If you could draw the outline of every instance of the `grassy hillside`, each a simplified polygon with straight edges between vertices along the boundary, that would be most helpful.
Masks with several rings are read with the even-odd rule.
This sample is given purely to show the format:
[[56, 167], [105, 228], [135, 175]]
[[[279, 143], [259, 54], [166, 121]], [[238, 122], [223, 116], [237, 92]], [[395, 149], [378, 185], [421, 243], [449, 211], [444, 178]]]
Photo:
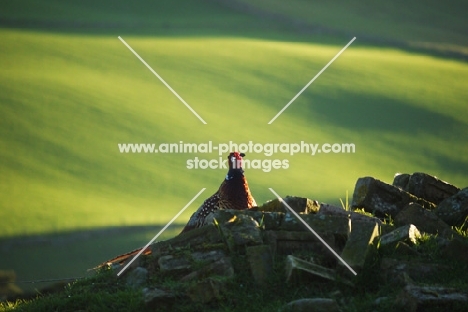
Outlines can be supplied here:
[[468, 37], [466, 31], [466, 22], [465, 13], [468, 8], [468, 4], [462, 0], [455, 0], [445, 3], [433, 0], [427, 1], [415, 1], [409, 2], [400, 0], [388, 2], [375, 3], [375, 1], [361, 0], [341, 1], [314, 1], [292, 0], [287, 2], [279, 0], [238, 0], [237, 2], [243, 3], [248, 11], [267, 16], [269, 15], [282, 20], [288, 20], [300, 30], [305, 31], [314, 27], [322, 31], [337, 34], [347, 34], [364, 37], [364, 39], [383, 43], [402, 44], [408, 47], [416, 47], [445, 53], [450, 52], [464, 55], [466, 60], [467, 53]]
[[[272, 158], [289, 159], [291, 168], [266, 173], [258, 169], [246, 172], [261, 203], [271, 197], [266, 188], [271, 187], [284, 194], [297, 194], [325, 200], [338, 200], [360, 175], [390, 176], [397, 171], [428, 171], [460, 185], [464, 182], [460, 169], [466, 168], [466, 139], [455, 134], [466, 132], [468, 120], [463, 108], [464, 82], [468, 73], [466, 64], [407, 54], [397, 51], [355, 46], [346, 51], [290, 108], [271, 125], [266, 124], [341, 47], [241, 39], [204, 38], [196, 39], [127, 38], [128, 42], [185, 98], [209, 124], [203, 125], [115, 38], [94, 38], [48, 34], [39, 35], [4, 29], [1, 36], [7, 44], [2, 56], [6, 65], [2, 69], [2, 133], [4, 177], [8, 183], [2, 184], [2, 206], [3, 220], [8, 220], [3, 235], [28, 232], [106, 225], [165, 222], [203, 187], [208, 187], [205, 197], [215, 190], [225, 173], [211, 170], [186, 170], [184, 161], [195, 156], [180, 154], [119, 154], [117, 143], [202, 142], [209, 140], [216, 142], [298, 142], [302, 140], [314, 143], [354, 142], [358, 148], [355, 155], [276, 155]], [[428, 153], [434, 157], [421, 157], [421, 153]]]
[[[204, 199], [216, 191], [225, 174], [225, 169], [188, 170], [185, 161], [197, 157], [217, 160], [218, 154], [120, 154], [117, 143], [200, 143], [212, 140], [215, 144], [233, 141], [241, 143], [354, 143], [356, 154], [287, 155], [279, 153], [271, 157], [247, 152], [249, 159], [288, 159], [290, 168], [265, 172], [259, 169], [245, 170], [250, 186], [258, 204], [272, 199], [269, 186], [281, 195], [297, 195], [337, 204], [347, 191], [352, 192], [357, 177], [371, 175], [391, 181], [394, 173], [424, 171], [463, 187], [467, 185], [468, 153], [466, 98], [468, 67], [465, 62], [419, 54], [387, 46], [373, 46], [358, 39], [271, 125], [267, 124], [336, 54], [352, 38], [347, 36], [303, 35], [293, 33], [288, 25], [227, 8], [216, 1], [186, 1], [142, 2], [135, 5], [113, 5], [105, 1], [98, 5], [90, 1], [74, 5], [52, 0], [48, 5], [30, 1], [9, 2], [0, 14], [0, 124], [0, 237], [9, 238], [21, 235], [40, 234], [108, 226], [165, 224], [202, 188], [208, 188], [177, 221], [182, 225]], [[203, 125], [118, 39], [120, 34], [197, 112], [208, 124]], [[435, 41], [442, 42], [448, 32], [459, 27], [460, 19], [446, 19]], [[465, 36], [459, 34], [450, 41], [466, 48]], [[349, 21], [358, 26], [361, 20], [352, 13]], [[272, 1], [271, 9], [280, 8], [279, 3]], [[433, 11], [420, 11], [429, 19]], [[298, 11], [283, 12], [300, 17]], [[424, 33], [438, 34], [429, 27]], [[373, 35], [383, 26], [368, 31]]]

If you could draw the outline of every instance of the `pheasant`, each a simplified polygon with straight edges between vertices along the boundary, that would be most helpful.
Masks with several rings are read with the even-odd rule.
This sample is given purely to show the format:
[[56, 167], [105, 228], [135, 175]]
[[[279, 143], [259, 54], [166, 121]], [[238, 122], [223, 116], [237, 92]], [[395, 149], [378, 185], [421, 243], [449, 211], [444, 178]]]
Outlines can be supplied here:
[[[242, 210], [257, 207], [256, 202], [251, 193], [242, 168], [244, 153], [233, 152], [228, 155], [229, 170], [224, 180], [221, 184], [217, 192], [203, 202], [203, 203], [192, 216], [182, 231], [181, 234], [203, 226], [207, 224], [210, 216], [218, 209], [231, 209]], [[122, 264], [128, 259], [134, 256], [140, 252], [142, 247], [118, 256], [96, 267], [95, 269], [100, 268], [106, 265]], [[151, 249], [147, 249], [141, 254], [146, 255], [151, 254]]]
[[181, 233], [187, 232], [193, 229], [205, 225], [208, 218], [213, 212], [219, 209], [234, 209], [238, 210], [249, 209], [257, 206], [256, 202], [251, 193], [242, 168], [244, 153], [233, 152], [228, 156], [229, 170], [225, 179], [221, 184], [217, 192], [203, 202], [203, 203], [191, 217], [187, 224]]

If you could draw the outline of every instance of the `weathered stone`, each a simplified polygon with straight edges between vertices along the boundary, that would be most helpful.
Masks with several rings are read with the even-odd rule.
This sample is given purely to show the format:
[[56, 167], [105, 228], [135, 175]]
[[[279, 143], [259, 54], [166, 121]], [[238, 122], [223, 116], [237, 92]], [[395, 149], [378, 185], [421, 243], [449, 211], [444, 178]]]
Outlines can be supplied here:
[[381, 280], [387, 284], [391, 284], [391, 285], [403, 287], [410, 284], [414, 284], [414, 281], [409, 277], [408, 273], [408, 269], [407, 262], [400, 261], [396, 259], [390, 258], [383, 258], [380, 263], [380, 268], [379, 272], [381, 277]]
[[167, 255], [159, 257], [158, 261], [160, 272], [173, 273], [180, 276], [184, 275], [180, 280], [185, 281], [213, 275], [219, 276], [232, 277], [234, 272], [230, 258], [221, 250], [209, 250], [211, 251], [202, 252], [198, 251], [193, 253], [176, 256], [172, 255]]
[[212, 244], [222, 242], [222, 238], [219, 233], [218, 229], [212, 224], [209, 224], [203, 227], [194, 229], [190, 231], [182, 233], [175, 237], [171, 239], [166, 241], [160, 242], [162, 246], [171, 246], [171, 248], [182, 246], [186, 246], [188, 243], [192, 246], [203, 244]]
[[143, 288], [142, 291], [144, 303], [150, 308], [152, 309], [169, 310], [172, 305], [175, 302], [176, 298], [174, 294], [165, 291], [160, 289], [154, 288]]
[[129, 272], [125, 277], [126, 279], [126, 283], [129, 287], [134, 288], [138, 288], [144, 285], [146, 282], [148, 275], [148, 270], [142, 267], [137, 267]]
[[220, 250], [213, 250], [209, 251], [197, 251], [192, 253], [191, 256], [193, 260], [193, 261], [206, 263], [210, 263], [226, 257], [226, 255], [224, 251]]
[[158, 261], [159, 269], [163, 272], [183, 271], [191, 268], [191, 263], [189, 258], [187, 257], [181, 257], [183, 256], [178, 257], [171, 255], [167, 255], [159, 258]]
[[262, 218], [264, 213], [261, 211], [250, 209], [245, 210], [226, 209], [222, 209], [215, 211], [212, 215], [212, 219], [215, 219], [219, 226], [220, 225], [227, 223], [233, 219], [235, 217], [237, 217], [241, 215], [250, 217], [258, 223], [260, 222]]
[[280, 212], [265, 212], [252, 209], [248, 210], [238, 210], [227, 209], [223, 210], [219, 210], [210, 216], [210, 219], [216, 220], [216, 223], [221, 224], [227, 223], [236, 216], [242, 215], [246, 215], [251, 217], [258, 223], [261, 228], [268, 230], [273, 230], [278, 229], [284, 217], [284, 213]]
[[337, 312], [341, 311], [339, 306], [335, 299], [321, 298], [313, 298], [307, 299], [301, 299], [290, 302], [280, 309], [281, 312], [308, 312], [312, 311], [317, 312]]
[[373, 223], [377, 223], [380, 225], [384, 224], [381, 220], [375, 217], [368, 216], [358, 212], [352, 211], [347, 211], [340, 207], [339, 207], [324, 203], [320, 203], [320, 209], [317, 213], [317, 215], [331, 215], [346, 216], [351, 218], [351, 222], [355, 220], [360, 221], [367, 221]]
[[186, 294], [193, 302], [200, 303], [207, 303], [221, 298], [221, 294], [224, 286], [223, 282], [216, 280], [212, 278], [208, 278], [204, 280], [197, 283], [188, 289]]
[[264, 212], [261, 219], [259, 220], [258, 220], [260, 227], [264, 230], [275, 230], [279, 229], [282, 222], [284, 218], [284, 213], [279, 212], [273, 213], [275, 212]]
[[[350, 218], [346, 215], [325, 215], [321, 214], [313, 215], [301, 214], [300, 216], [315, 232], [320, 233], [330, 233], [334, 235], [340, 236], [346, 239], [350, 232], [351, 223]], [[296, 216], [290, 213], [286, 213], [280, 229], [288, 231], [310, 231]]]
[[413, 256], [417, 256], [420, 254], [416, 250], [406, 243], [401, 241], [396, 244], [394, 251], [393, 251], [395, 255]]
[[421, 286], [407, 285], [398, 296], [395, 303], [395, 308], [402, 308], [406, 311], [412, 312], [421, 311], [465, 311], [468, 304], [468, 294], [463, 291], [451, 288], [447, 288], [434, 286]]
[[286, 282], [291, 282], [303, 279], [305, 279], [322, 282], [327, 281], [335, 281], [335, 271], [318, 265], [301, 259], [293, 256], [289, 254], [286, 258]]
[[452, 259], [461, 263], [468, 263], [468, 245], [467, 241], [462, 239], [458, 237], [454, 237], [453, 239], [449, 240], [445, 246], [441, 248], [443, 253], [446, 258]]
[[203, 253], [201, 252], [196, 252], [192, 254], [192, 258], [194, 262], [193, 268], [194, 267], [198, 268], [194, 271], [193, 271], [181, 278], [181, 281], [186, 281], [198, 279], [209, 276], [213, 276], [234, 277], [234, 270], [230, 258], [226, 256], [224, 252], [220, 250], [214, 250], [212, 251]]
[[315, 200], [311, 200], [307, 198], [295, 197], [287, 196], [287, 197], [283, 199], [288, 205], [290, 207], [296, 212], [305, 214], [316, 213], [320, 208], [320, 204]]
[[246, 252], [247, 260], [249, 264], [252, 275], [256, 283], [260, 285], [266, 285], [268, 278], [273, 274], [273, 259], [270, 246], [268, 245], [258, 245], [256, 246], [251, 246], [246, 248]]
[[455, 194], [461, 190], [459, 188], [428, 174], [418, 172], [410, 175], [406, 174], [397, 174], [394, 179], [393, 185], [401, 188], [419, 198], [421, 198], [433, 203], [438, 204], [443, 200]]
[[[461, 190], [461, 191], [456, 194], [442, 201], [437, 207], [435, 211], [436, 215], [444, 221], [449, 225], [454, 226], [462, 226], [468, 217], [468, 187]], [[467, 221], [465, 224], [466, 226], [468, 223]]]
[[327, 203], [320, 203], [320, 207], [317, 213], [319, 215], [332, 215], [349, 216], [351, 212], [352, 211], [348, 211], [340, 207], [335, 206]]
[[223, 243], [222, 237], [218, 229], [212, 224], [208, 224], [208, 225], [198, 228], [192, 230], [181, 234], [171, 239], [165, 241], [161, 241], [151, 245], [149, 248], [152, 252], [151, 256], [157, 260], [160, 256], [171, 254], [175, 250], [188, 247], [195, 249], [199, 246], [204, 248], [208, 244], [212, 245], [215, 244]]
[[380, 268], [380, 273], [384, 282], [395, 285], [404, 286], [410, 284], [414, 284], [414, 282], [421, 283], [428, 280], [432, 277], [447, 273], [451, 270], [451, 266], [434, 263], [428, 263], [416, 261], [405, 261], [400, 259], [396, 259], [384, 257], [381, 261]]
[[378, 217], [382, 217], [390, 216], [394, 218], [405, 206], [411, 202], [416, 202], [428, 209], [436, 208], [434, 204], [419, 198], [394, 186], [373, 178], [371, 177], [365, 177], [363, 178], [359, 178], [356, 184], [353, 196], [352, 204], [352, 208], [363, 208], [367, 211], [373, 213]]
[[[315, 213], [320, 209], [320, 205], [317, 201], [306, 198], [296, 197], [292, 196], [288, 196], [282, 199], [296, 212], [308, 214], [311, 213]], [[282, 212], [284, 213], [290, 211], [278, 198], [267, 202], [258, 208], [258, 210], [266, 212]]]
[[[358, 221], [352, 223], [351, 233], [341, 255], [344, 261], [356, 271], [359, 271], [363, 269], [368, 258], [376, 249], [374, 242], [379, 235], [380, 227], [377, 223], [371, 224], [373, 223]], [[344, 265], [339, 261], [342, 270]]]
[[256, 221], [250, 216], [243, 214], [235, 215], [229, 220], [219, 225], [221, 230], [230, 250], [232, 251], [236, 250], [240, 247], [242, 247], [254, 245], [258, 245], [263, 243], [261, 232], [258, 222]]
[[408, 191], [408, 186], [409, 180], [411, 176], [410, 174], [397, 173], [396, 175], [395, 173], [394, 179], [392, 185], [397, 187], [405, 191]]
[[380, 245], [382, 248], [386, 248], [390, 247], [391, 248], [396, 246], [398, 242], [404, 242], [412, 244], [417, 244], [417, 239], [421, 237], [421, 235], [419, 231], [414, 225], [410, 224], [411, 225], [405, 225], [400, 227], [385, 235], [381, 236], [380, 241]]
[[258, 210], [265, 212], [282, 212], [282, 213], [286, 212], [286, 209], [281, 201], [277, 198], [275, 198], [275, 199], [267, 201], [262, 205], [258, 207]]
[[451, 227], [443, 221], [432, 211], [428, 210], [424, 208], [420, 205], [415, 203], [410, 203], [397, 214], [394, 220], [395, 226], [401, 226], [409, 224], [413, 224], [420, 230], [427, 233], [434, 234], [438, 234], [445, 237], [451, 237], [453, 234]]
[[[265, 231], [265, 241], [270, 247], [273, 254], [282, 255], [287, 255], [307, 252], [306, 253], [316, 258], [320, 258], [318, 262], [329, 264], [335, 264], [337, 260], [321, 241], [320, 242], [313, 233], [309, 232], [283, 231]], [[338, 253], [343, 249], [337, 246], [334, 235], [330, 233], [318, 233], [325, 242]]]

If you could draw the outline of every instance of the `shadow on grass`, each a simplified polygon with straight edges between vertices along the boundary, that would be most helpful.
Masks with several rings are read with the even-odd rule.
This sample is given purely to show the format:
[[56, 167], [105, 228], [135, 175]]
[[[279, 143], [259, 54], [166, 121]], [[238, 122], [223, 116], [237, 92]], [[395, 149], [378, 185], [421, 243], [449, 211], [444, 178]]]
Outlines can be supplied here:
[[[118, 6], [115, 1], [105, 0], [99, 2], [91, 1], [81, 1], [79, 5], [64, 5], [58, 1], [52, 0], [46, 5], [28, 0], [20, 0], [16, 2], [9, 2], [6, 7], [0, 15], [0, 26], [11, 28], [29, 29], [65, 33], [71, 33], [95, 35], [176, 36], [233, 36], [250, 34], [265, 35], [283, 30], [288, 30], [288, 26], [272, 22], [266, 18], [259, 19], [251, 15], [215, 0], [180, 0], [176, 3], [167, 0], [155, 1], [119, 2]], [[24, 12], [25, 5], [30, 8], [29, 13]]]
[[316, 42], [326, 44], [335, 44], [341, 46], [355, 36], [359, 38], [359, 42], [364, 45], [396, 48], [411, 52], [466, 61], [468, 57], [467, 53], [459, 50], [441, 49], [436, 46], [416, 46], [407, 42], [373, 36], [362, 33], [352, 33], [347, 29], [335, 29], [325, 25], [320, 25], [301, 21], [294, 16], [267, 12], [239, 1], [223, 0], [180, 0], [176, 3], [169, 0], [152, 1], [142, 0], [135, 2], [118, 2], [107, 0], [97, 2], [88, 0], [82, 1], [77, 4], [68, 4], [55, 0], [45, 3], [29, 0], [8, 1], [0, 14], [0, 27], [73, 34], [120, 36], [196, 37], [244, 37], [270, 40], [304, 42]]
[[[84, 277], [95, 273], [88, 270], [118, 255], [145, 246], [165, 225], [155, 225], [153, 226], [133, 226], [111, 227], [73, 231], [62, 233], [20, 237], [8, 239], [0, 239], [0, 270], [13, 270], [16, 274], [18, 286], [23, 290], [29, 292], [49, 286], [56, 282], [46, 282], [46, 280], [55, 280]], [[183, 224], [173, 224], [158, 237], [157, 241], [166, 240], [178, 235], [183, 228]], [[31, 281], [41, 281], [33, 283]]]
[[[332, 125], [337, 129], [343, 128], [352, 129], [357, 133], [388, 133], [405, 138], [400, 142], [390, 142], [388, 138], [382, 137], [378, 140], [389, 143], [384, 146], [394, 145], [398, 153], [405, 152], [409, 157], [418, 156], [428, 158], [448, 174], [455, 174], [468, 171], [468, 163], [464, 162], [457, 153], [447, 153], [431, 138], [438, 138], [455, 144], [453, 151], [459, 151], [466, 147], [459, 144], [459, 137], [453, 134], [468, 133], [468, 126], [464, 123], [449, 116], [440, 114], [423, 107], [416, 107], [402, 100], [390, 98], [377, 97], [367, 94], [363, 95], [358, 93], [347, 92], [338, 96], [330, 96], [317, 93], [311, 94], [303, 94], [303, 101], [310, 105], [300, 111], [301, 116], [308, 115], [310, 120], [320, 120], [326, 124]], [[411, 141], [421, 138], [419, 144], [412, 144]], [[368, 147], [379, 148], [368, 141]]]

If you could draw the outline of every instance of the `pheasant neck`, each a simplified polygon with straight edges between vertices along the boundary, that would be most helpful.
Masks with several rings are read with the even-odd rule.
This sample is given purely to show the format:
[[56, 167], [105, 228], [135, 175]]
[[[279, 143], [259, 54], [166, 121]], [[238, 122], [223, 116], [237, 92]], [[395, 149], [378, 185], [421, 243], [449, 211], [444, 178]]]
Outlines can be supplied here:
[[244, 176], [243, 173], [244, 173], [243, 169], [229, 169], [229, 170], [226, 176], [225, 180], [227, 181], [231, 180], [235, 178], [243, 177]]

